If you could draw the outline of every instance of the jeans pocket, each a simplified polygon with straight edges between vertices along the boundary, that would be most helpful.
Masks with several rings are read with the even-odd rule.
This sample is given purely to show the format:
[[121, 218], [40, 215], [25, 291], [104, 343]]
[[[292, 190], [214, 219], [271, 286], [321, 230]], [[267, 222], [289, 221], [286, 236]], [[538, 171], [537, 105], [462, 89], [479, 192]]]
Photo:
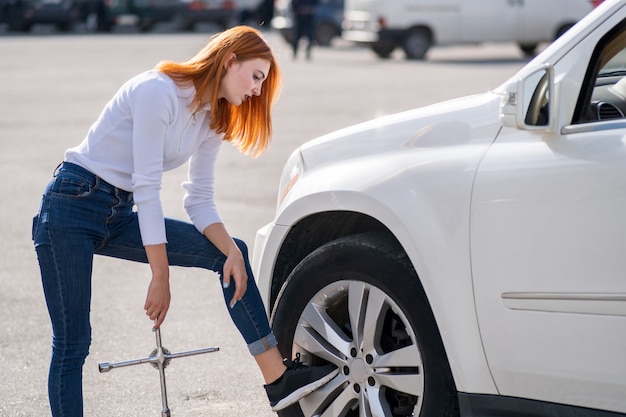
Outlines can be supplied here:
[[52, 191], [56, 196], [71, 198], [78, 198], [88, 196], [92, 190], [92, 184], [89, 182], [79, 177], [66, 175], [57, 177], [57, 180]]

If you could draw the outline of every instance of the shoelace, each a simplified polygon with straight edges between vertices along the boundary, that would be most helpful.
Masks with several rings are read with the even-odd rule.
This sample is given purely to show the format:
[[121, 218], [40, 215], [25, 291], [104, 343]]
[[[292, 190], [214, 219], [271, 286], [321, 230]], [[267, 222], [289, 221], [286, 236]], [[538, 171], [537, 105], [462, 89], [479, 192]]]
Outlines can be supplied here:
[[296, 355], [295, 360], [293, 360], [285, 359], [284, 362], [287, 367], [293, 370], [296, 370], [301, 368], [306, 367], [306, 365], [302, 363], [300, 358], [300, 354], [299, 351]]

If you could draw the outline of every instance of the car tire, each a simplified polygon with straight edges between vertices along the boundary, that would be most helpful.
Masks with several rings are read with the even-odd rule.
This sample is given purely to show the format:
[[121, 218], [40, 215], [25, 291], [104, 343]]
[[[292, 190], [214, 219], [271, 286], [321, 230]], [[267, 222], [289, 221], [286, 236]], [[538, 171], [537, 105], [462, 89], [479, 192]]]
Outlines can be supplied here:
[[195, 26], [194, 24], [189, 22], [184, 16], [180, 14], [176, 14], [172, 19], [172, 23], [175, 30], [175, 31], [190, 32], [195, 30]]
[[8, 19], [8, 27], [9, 31], [22, 32], [27, 32], [32, 28], [29, 22], [21, 16], [20, 16], [19, 12], [10, 12]]
[[70, 32], [74, 27], [74, 23], [72, 22], [63, 22], [65, 23], [61, 23], [57, 24], [57, 29], [61, 32]]
[[99, 13], [96, 11], [91, 11], [84, 17], [83, 23], [85, 30], [90, 33], [103, 32], [111, 32], [113, 28], [112, 27], [112, 23], [108, 20], [104, 14]]
[[98, 13], [94, 12], [89, 12], [85, 17], [83, 21], [83, 23], [84, 27], [87, 32], [97, 32], [100, 25], [100, 23]]
[[416, 28], [409, 31], [406, 37], [404, 38], [402, 46], [404, 52], [407, 59], [412, 60], [421, 60], [425, 59], [426, 54], [430, 48], [432, 43], [432, 39], [429, 32], [425, 29], [421, 28]]
[[153, 29], [154, 25], [154, 22], [150, 19], [140, 19], [138, 26], [139, 31], [145, 33], [149, 32]]
[[331, 381], [293, 406], [278, 413], [282, 417], [324, 415], [325, 411], [335, 416], [356, 417], [365, 415], [406, 416], [434, 416], [449, 417], [458, 415], [456, 391], [440, 337], [426, 296], [410, 263], [395, 241], [378, 234], [367, 233], [345, 237], [326, 244], [308, 255], [292, 272], [279, 293], [272, 316], [272, 326], [277, 336], [282, 355], [289, 358], [299, 352], [304, 362], [310, 365], [332, 363], [339, 367], [340, 373]]
[[535, 55], [537, 50], [538, 44], [534, 43], [521, 43], [518, 45], [523, 54], [527, 57], [531, 57]]
[[381, 59], [388, 59], [396, 48], [396, 43], [391, 40], [380, 40], [371, 44], [371, 48], [377, 56]]
[[328, 23], [321, 23], [315, 27], [315, 37], [316, 41], [319, 46], [327, 47], [331, 45], [333, 39], [339, 35], [339, 33], [335, 26]]
[[562, 36], [562, 35], [575, 25], [575, 23], [569, 23], [561, 26], [556, 32], [554, 39], [555, 40]]

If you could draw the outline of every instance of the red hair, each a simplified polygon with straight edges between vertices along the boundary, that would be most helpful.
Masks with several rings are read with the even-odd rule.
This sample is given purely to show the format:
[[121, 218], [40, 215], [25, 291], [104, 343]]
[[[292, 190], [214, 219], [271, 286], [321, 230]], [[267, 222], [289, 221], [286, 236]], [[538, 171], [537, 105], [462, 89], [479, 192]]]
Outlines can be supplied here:
[[[219, 133], [224, 133], [224, 140], [232, 142], [240, 151], [257, 156], [266, 149], [271, 141], [272, 134], [271, 109], [278, 96], [281, 82], [281, 72], [270, 48], [258, 30], [247, 26], [237, 26], [212, 36], [208, 44], [193, 57], [185, 62], [162, 61], [155, 68], [168, 75], [177, 83], [181, 85], [193, 84], [197, 90], [192, 105], [197, 109], [203, 105], [202, 99], [210, 89], [210, 127]], [[232, 105], [227, 100], [218, 98], [221, 81], [227, 70], [227, 62], [233, 53], [239, 62], [260, 58], [270, 62], [270, 70], [263, 84], [260, 95], [251, 97], [239, 106]]]

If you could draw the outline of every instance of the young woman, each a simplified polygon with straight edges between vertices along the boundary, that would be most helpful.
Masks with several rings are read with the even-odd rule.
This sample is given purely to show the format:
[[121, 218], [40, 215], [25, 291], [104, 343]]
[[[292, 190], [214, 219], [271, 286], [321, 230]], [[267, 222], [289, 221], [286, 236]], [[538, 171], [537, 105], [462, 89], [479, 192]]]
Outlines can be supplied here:
[[[79, 145], [66, 151], [64, 159], [46, 188], [39, 211], [33, 222], [33, 237], [41, 272], [43, 286], [52, 326], [52, 354], [48, 384], [50, 406], [54, 417], [83, 416], [82, 369], [91, 342], [90, 309], [92, 263], [95, 254], [148, 263], [152, 274], [144, 307], [156, 330], [163, 323], [170, 304], [169, 265], [199, 267], [219, 272], [230, 314], [258, 365], [266, 383], [265, 388], [273, 411], [285, 408], [334, 377], [339, 371], [332, 365], [310, 368], [296, 362], [282, 360], [251, 271], [245, 243], [230, 236], [220, 218], [214, 200], [214, 169], [218, 150], [224, 141], [230, 142], [243, 152], [257, 155], [268, 146], [272, 131], [270, 110], [276, 98], [280, 82], [280, 70], [269, 46], [257, 31], [248, 27], [235, 27], [214, 36], [204, 48], [186, 62], [163, 61], [154, 68], [130, 79], [117, 91]], [[159, 196], [163, 173], [189, 161], [188, 179], [183, 185], [185, 190], [184, 205], [192, 223], [165, 218]]]

